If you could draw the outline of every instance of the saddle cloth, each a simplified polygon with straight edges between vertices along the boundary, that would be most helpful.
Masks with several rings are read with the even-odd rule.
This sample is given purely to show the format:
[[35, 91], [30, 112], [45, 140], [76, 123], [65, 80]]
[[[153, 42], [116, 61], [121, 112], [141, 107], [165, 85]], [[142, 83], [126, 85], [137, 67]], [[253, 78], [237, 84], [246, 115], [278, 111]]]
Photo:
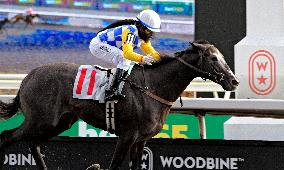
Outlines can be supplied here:
[[78, 70], [74, 84], [73, 89], [73, 98], [98, 100], [104, 104], [105, 90], [108, 88], [111, 81], [114, 73], [115, 73], [115, 69], [109, 70], [111, 69], [106, 69], [96, 65], [81, 65], [78, 69]]
[[[116, 68], [111, 69], [107, 69], [97, 65], [81, 65], [78, 69], [78, 70], [74, 84], [73, 89], [73, 98], [82, 99], [88, 99], [97, 100], [101, 103], [105, 103], [105, 90], [110, 88], [111, 83], [113, 78], [116, 71]], [[120, 84], [118, 91], [119, 90], [121, 93], [124, 84], [123, 80]], [[130, 67], [128, 74], [130, 74], [131, 69]]]

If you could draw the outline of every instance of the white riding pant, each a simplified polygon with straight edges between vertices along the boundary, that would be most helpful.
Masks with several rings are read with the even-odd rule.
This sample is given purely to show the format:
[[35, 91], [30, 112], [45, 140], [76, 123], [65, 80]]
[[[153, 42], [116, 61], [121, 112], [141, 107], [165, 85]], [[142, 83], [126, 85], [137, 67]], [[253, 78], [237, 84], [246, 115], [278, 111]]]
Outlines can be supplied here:
[[131, 60], [126, 59], [123, 55], [123, 51], [116, 47], [110, 45], [105, 42], [103, 42], [97, 37], [96, 37], [92, 39], [89, 46], [90, 51], [92, 54], [94, 56], [110, 64], [112, 64], [118, 68], [122, 69], [126, 71], [127, 71], [131, 63]]

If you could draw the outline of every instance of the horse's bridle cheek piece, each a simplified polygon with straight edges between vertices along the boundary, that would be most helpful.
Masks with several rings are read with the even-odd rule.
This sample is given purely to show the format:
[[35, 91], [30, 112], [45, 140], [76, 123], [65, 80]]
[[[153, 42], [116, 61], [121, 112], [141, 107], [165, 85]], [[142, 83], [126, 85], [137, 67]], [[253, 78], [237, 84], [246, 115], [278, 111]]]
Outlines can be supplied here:
[[[201, 74], [205, 75], [205, 77], [210, 77], [216, 81], [218, 83], [222, 81], [223, 79], [224, 81], [224, 74], [222, 73], [218, 73], [218, 72], [214, 70], [216, 75], [214, 75], [209, 72], [205, 71], [202, 69], [200, 69], [190, 64], [181, 58], [179, 57], [173, 57], [188, 67], [197, 72]], [[203, 61], [203, 59], [205, 56], [205, 52], [208, 48], [212, 47], [213, 46], [209, 46], [209, 47], [204, 50], [204, 51], [198, 50], [198, 53], [200, 57], [199, 64], [197, 65], [201, 65]], [[202, 78], [205, 79], [206, 81], [206, 78]], [[202, 68], [202, 67], [203, 66], [199, 67]], [[212, 67], [214, 68], [213, 65]]]

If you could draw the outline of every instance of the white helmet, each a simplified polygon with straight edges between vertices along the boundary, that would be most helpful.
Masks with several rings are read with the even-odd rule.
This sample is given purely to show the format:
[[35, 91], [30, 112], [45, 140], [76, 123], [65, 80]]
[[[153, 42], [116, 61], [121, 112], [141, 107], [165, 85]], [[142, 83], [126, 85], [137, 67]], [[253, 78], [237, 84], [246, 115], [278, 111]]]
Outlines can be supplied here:
[[154, 32], [160, 32], [161, 25], [161, 21], [159, 16], [155, 11], [151, 10], [144, 10], [142, 11], [138, 14], [137, 19], [146, 27], [150, 30]]

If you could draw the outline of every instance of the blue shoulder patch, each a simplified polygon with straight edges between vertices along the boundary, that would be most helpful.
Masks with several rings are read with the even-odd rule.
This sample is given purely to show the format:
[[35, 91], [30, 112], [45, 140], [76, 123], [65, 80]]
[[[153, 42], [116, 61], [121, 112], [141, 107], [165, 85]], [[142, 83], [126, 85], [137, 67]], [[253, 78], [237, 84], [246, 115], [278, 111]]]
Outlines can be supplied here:
[[128, 28], [133, 34], [136, 30], [136, 28], [130, 25], [129, 24]]

